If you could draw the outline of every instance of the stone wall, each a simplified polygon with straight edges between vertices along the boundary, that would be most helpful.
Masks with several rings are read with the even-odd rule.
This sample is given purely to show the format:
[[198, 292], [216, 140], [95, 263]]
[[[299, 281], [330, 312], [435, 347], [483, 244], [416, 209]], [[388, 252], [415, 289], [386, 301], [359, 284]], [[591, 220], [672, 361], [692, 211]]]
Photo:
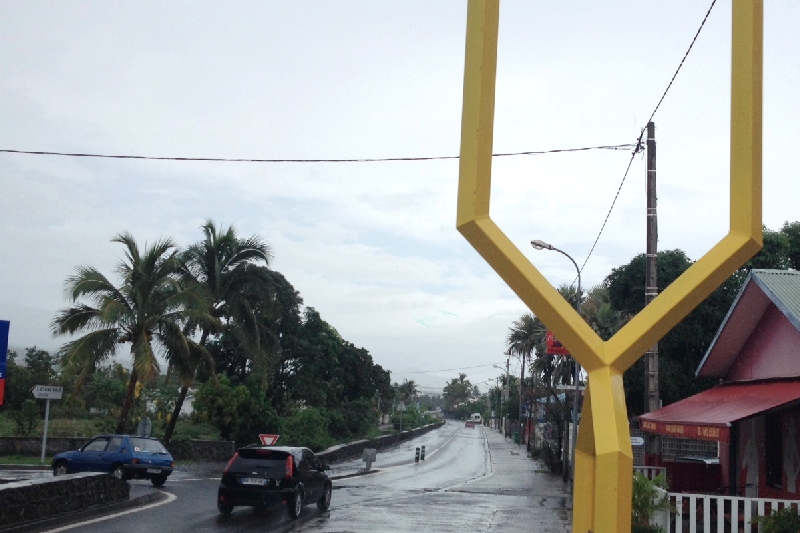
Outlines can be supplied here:
[[[221, 461], [228, 461], [235, 451], [235, 444], [231, 441], [181, 440], [173, 440], [167, 447], [176, 460]], [[16, 455], [36, 457], [41, 456], [42, 437], [0, 437], [0, 456], [9, 455]], [[92, 439], [84, 437], [82, 438], [48, 438], [46, 446], [46, 456], [51, 457], [58, 453], [78, 449]]]
[[92, 473], [79, 473], [50, 478], [41, 478], [14, 482], [0, 485], [0, 527], [4, 528], [22, 523], [27, 523], [65, 513], [77, 511], [114, 502], [128, 500], [130, 488], [128, 483], [106, 474]]
[[[0, 455], [16, 455], [37, 457], [41, 455], [42, 437], [0, 437]], [[57, 453], [78, 449], [92, 438], [52, 438], [48, 437], [46, 448], [46, 456], [51, 457]]]
[[350, 459], [361, 457], [365, 448], [373, 448], [379, 450], [413, 438], [443, 426], [445, 422], [438, 422], [396, 434], [385, 435], [372, 439], [355, 441], [350, 443], [333, 446], [317, 454], [318, 457], [323, 461], [330, 464]]
[[233, 455], [235, 451], [235, 443], [231, 441], [184, 440], [172, 440], [167, 447], [174, 459], [179, 460], [213, 461], [228, 461]]

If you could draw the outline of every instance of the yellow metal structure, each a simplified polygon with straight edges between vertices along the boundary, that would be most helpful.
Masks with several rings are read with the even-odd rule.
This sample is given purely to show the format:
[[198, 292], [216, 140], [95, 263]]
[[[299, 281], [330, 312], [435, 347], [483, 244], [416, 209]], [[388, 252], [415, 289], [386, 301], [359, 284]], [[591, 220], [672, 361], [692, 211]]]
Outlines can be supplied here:
[[547, 325], [589, 373], [588, 387], [577, 444], [574, 492], [573, 532], [628, 533], [631, 529], [632, 454], [623, 386], [622, 373], [762, 247], [761, 180], [763, 2], [752, 0], [733, 0], [732, 45], [730, 199], [730, 229], [727, 235], [608, 341], [603, 341], [494, 223], [489, 216], [499, 8], [499, 0], [469, 0], [468, 11], [457, 224], [459, 231], [533, 312]]

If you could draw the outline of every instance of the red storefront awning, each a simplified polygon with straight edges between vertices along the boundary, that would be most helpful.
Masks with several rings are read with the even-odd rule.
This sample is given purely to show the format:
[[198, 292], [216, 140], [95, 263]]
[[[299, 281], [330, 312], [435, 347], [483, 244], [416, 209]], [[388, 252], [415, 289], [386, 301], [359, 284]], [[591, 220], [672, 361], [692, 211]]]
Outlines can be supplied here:
[[641, 429], [648, 432], [677, 437], [727, 442], [730, 438], [730, 423], [800, 400], [800, 381], [778, 381], [775, 382], [741, 383], [720, 385], [703, 392], [639, 417], [639, 422]]

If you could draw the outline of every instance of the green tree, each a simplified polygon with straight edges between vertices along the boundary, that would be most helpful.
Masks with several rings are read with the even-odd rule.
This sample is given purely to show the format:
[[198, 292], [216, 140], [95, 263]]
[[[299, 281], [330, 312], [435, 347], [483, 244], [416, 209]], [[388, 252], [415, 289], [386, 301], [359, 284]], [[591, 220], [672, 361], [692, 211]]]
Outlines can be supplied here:
[[56, 376], [55, 359], [49, 352], [39, 349], [35, 346], [26, 348], [26, 353], [24, 358], [26, 366], [30, 372], [33, 380], [35, 384], [50, 385]]
[[397, 400], [402, 402], [407, 405], [418, 395], [418, 387], [414, 380], [404, 380], [403, 384], [394, 384]]
[[283, 422], [285, 435], [281, 437], [281, 441], [287, 445], [299, 445], [306, 446], [315, 451], [321, 451], [334, 444], [328, 432], [329, 418], [327, 411], [323, 408], [310, 407], [295, 412]]
[[165, 431], [164, 440], [169, 442], [189, 388], [194, 382], [198, 367], [204, 363], [213, 368], [213, 359], [205, 347], [211, 334], [219, 332], [224, 327], [238, 341], [238, 345], [256, 361], [260, 361], [263, 352], [261, 344], [266, 334], [256, 316], [254, 309], [256, 299], [265, 295], [267, 291], [269, 275], [266, 268], [271, 258], [270, 248], [258, 235], [245, 239], [239, 238], [232, 226], [218, 229], [213, 221], [209, 220], [201, 228], [204, 235], [203, 240], [187, 248], [181, 255], [184, 266], [183, 272], [186, 283], [190, 285], [202, 285], [210, 296], [210, 314], [213, 319], [190, 323], [188, 330], [196, 328], [200, 331], [200, 339], [196, 348], [184, 352], [185, 358], [174, 358], [174, 368], [180, 380], [180, 389]]
[[84, 400], [87, 407], [111, 413], [116, 412], [123, 403], [125, 397], [126, 385], [130, 377], [130, 372], [118, 363], [97, 368], [84, 387], [83, 392]]
[[473, 391], [472, 385], [465, 374], [461, 372], [457, 378], [452, 378], [450, 382], [443, 388], [443, 395], [448, 411], [455, 411], [458, 406], [467, 402], [472, 399]]
[[210, 381], [203, 384], [198, 388], [195, 394], [193, 406], [194, 411], [193, 415], [197, 421], [210, 423], [219, 430], [221, 438], [225, 440], [233, 439], [235, 426], [239, 418], [239, 413], [242, 406], [249, 401], [250, 391], [243, 385], [234, 386], [226, 375], [218, 375], [216, 382]]
[[188, 321], [201, 322], [206, 314], [207, 300], [197, 286], [180, 283], [177, 277], [180, 267], [174, 243], [170, 239], [160, 240], [141, 252], [134, 238], [128, 233], [121, 233], [111, 241], [124, 245], [125, 257], [117, 266], [121, 284], [115, 285], [94, 267], [82, 266], [66, 280], [66, 290], [73, 305], [60, 311], [52, 322], [52, 331], [55, 336], [86, 333], [77, 339], [66, 343], [61, 350], [61, 357], [65, 364], [75, 364], [81, 368], [76, 389], [94, 372], [98, 365], [115, 355], [119, 344], [130, 344], [132, 368], [116, 429], [119, 434], [125, 432], [129, 411], [133, 402], [136, 385], [141, 380], [149, 381], [158, 375], [160, 368], [154, 344], [169, 358], [188, 358], [189, 347], [196, 343], [182, 331]]
[[16, 363], [17, 355], [14, 350], [8, 350], [7, 355], [7, 362], [5, 392], [5, 397], [4, 404], [11, 410], [20, 410], [24, 401], [31, 398], [31, 388], [35, 385], [32, 374], [27, 368]]
[[794, 221], [796, 222], [785, 222], [780, 231], [787, 239], [789, 249], [787, 254], [788, 266], [794, 270], [800, 270], [800, 222]]
[[39, 407], [34, 399], [25, 399], [22, 403], [20, 409], [11, 412], [12, 419], [14, 420], [18, 434], [25, 436], [29, 436], [38, 425], [41, 416]]

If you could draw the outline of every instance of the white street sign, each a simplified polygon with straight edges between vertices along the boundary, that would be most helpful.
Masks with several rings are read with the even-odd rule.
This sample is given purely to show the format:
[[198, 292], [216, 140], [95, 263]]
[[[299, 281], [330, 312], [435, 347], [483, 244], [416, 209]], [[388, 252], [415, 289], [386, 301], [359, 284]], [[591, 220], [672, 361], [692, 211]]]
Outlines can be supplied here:
[[643, 446], [645, 441], [643, 437], [635, 436], [631, 436], [633, 437], [630, 437], [632, 446]]
[[57, 386], [35, 385], [31, 391], [36, 399], [46, 399], [61, 400], [63, 392], [63, 387]]

